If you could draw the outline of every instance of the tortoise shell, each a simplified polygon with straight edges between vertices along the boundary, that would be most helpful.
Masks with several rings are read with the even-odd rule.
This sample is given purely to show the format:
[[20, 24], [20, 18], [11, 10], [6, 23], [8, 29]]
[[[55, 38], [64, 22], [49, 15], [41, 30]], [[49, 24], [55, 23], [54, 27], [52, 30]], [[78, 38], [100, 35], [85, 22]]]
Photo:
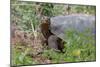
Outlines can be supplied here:
[[[95, 29], [96, 31], [95, 26], [95, 16], [80, 14], [72, 14], [74, 15], [61, 16], [51, 17], [50, 20], [50, 28], [51, 32], [60, 38], [65, 41], [67, 41], [68, 36], [67, 38], [66, 36], [66, 32], [74, 30], [75, 33], [75, 31], [78, 32], [83, 32], [87, 30], [88, 29], [90, 29], [90, 31], [89, 35], [95, 34]], [[85, 34], [87, 34], [86, 32]]]

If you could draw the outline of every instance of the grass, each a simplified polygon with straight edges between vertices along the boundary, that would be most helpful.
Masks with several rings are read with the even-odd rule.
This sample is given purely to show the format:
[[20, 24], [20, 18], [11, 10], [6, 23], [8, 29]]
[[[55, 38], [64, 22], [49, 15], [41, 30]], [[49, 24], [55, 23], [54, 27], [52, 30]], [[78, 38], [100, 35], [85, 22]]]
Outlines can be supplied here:
[[[64, 53], [58, 52], [56, 52], [51, 49], [45, 49], [43, 53], [40, 55], [42, 56], [52, 61], [50, 62], [52, 63], [58, 63], [73, 62], [88, 61], [95, 61], [96, 59], [96, 49], [95, 40], [95, 36], [94, 34], [88, 35], [86, 34], [90, 34], [90, 31], [86, 31], [83, 33], [78, 32], [71, 30], [66, 32], [66, 37], [68, 38], [66, 43], [64, 44], [65, 48], [63, 49], [64, 51]], [[18, 45], [12, 48], [13, 49], [12, 52], [13, 50], [12, 55], [13, 55], [12, 58], [12, 65], [26, 65], [35, 64], [39, 64], [39, 62], [38, 62], [34, 59], [31, 57], [27, 55], [31, 50], [32, 53], [31, 49], [33, 48], [22, 46], [17, 46], [20, 44], [16, 44]], [[17, 49], [20, 47], [22, 49]]]
[[12, 48], [12, 66], [25, 65], [36, 64], [36, 62], [34, 62], [31, 56], [28, 56], [28, 54], [32, 49], [29, 47], [22, 46], [19, 44], [15, 44], [18, 46], [13, 45]]

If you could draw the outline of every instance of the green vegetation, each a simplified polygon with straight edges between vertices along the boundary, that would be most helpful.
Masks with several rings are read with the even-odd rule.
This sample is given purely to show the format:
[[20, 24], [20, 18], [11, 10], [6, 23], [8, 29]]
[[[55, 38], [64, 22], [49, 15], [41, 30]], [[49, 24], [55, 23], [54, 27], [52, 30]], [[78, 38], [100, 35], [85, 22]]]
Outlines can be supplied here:
[[53, 63], [68, 62], [72, 62], [87, 61], [95, 61], [96, 57], [96, 49], [95, 45], [96, 47], [95, 42], [95, 35], [85, 36], [84, 35], [84, 34], [85, 33], [89, 34], [89, 31], [85, 31], [84, 33], [79, 33], [79, 32], [74, 31], [70, 30], [71, 31], [67, 31], [66, 36], [68, 38], [67, 41], [69, 42], [65, 43], [65, 45], [64, 52], [66, 53], [61, 53], [55, 52], [52, 50], [48, 50], [44, 51], [43, 56], [47, 57], [49, 59], [50, 58], [51, 59]]
[[[49, 64], [50, 63], [58, 63], [71, 62], [88, 61], [95, 61], [96, 59], [96, 50], [95, 39], [95, 35], [84, 36], [86, 33], [89, 34], [89, 30], [88, 30], [83, 33], [78, 33], [77, 31], [71, 30], [72, 31], [67, 31], [66, 36], [67, 38], [68, 36], [67, 43], [64, 44], [65, 48], [64, 49], [64, 53], [58, 52], [56, 52], [51, 49], [47, 49], [45, 48], [43, 52], [39, 55], [44, 58], [46, 59], [44, 60], [50, 60]], [[38, 4], [30, 2], [28, 2], [29, 5], [25, 5], [26, 3], [24, 2], [17, 2], [14, 0], [15, 1], [10, 0], [12, 1], [10, 2], [14, 4], [11, 4], [11, 24], [16, 23], [17, 23], [17, 27], [21, 30], [20, 31], [28, 32], [29, 34], [34, 33], [34, 32], [38, 27], [40, 23], [38, 23], [42, 20], [38, 17], [37, 9], [36, 11]], [[39, 62], [39, 60], [34, 58], [33, 55], [34, 57], [33, 53], [34, 54], [34, 48], [33, 50], [32, 46], [25, 46], [28, 45], [33, 45], [31, 44], [25, 44], [23, 45], [19, 43], [15, 43], [17, 44], [10, 44], [12, 45], [11, 47], [12, 53], [11, 58], [12, 58], [11, 62], [12, 60], [12, 65], [16, 66], [17, 65], [23, 65], [38, 64], [42, 64], [43, 60], [42, 62]], [[45, 3], [41, 5], [41, 8], [43, 12], [42, 14], [46, 16], [51, 16], [66, 15], [67, 9], [66, 5], [67, 7], [68, 5], [54, 4], [49, 4]], [[91, 6], [77, 5], [70, 5], [69, 4], [70, 9], [69, 10], [70, 14], [75, 14], [80, 13], [90, 15], [95, 15], [95, 6]], [[21, 4], [25, 4], [24, 5], [20, 5]], [[28, 54], [32, 53], [31, 55]], [[37, 56], [36, 54], [35, 57]], [[18, 5], [16, 4], [20, 4]]]
[[[31, 57], [30, 56], [26, 56], [29, 51], [29, 48], [26, 48], [25, 51], [20, 50], [16, 48], [12, 48], [13, 50], [11, 51], [13, 51], [12, 55], [13, 53], [12, 58], [13, 56], [12, 65], [16, 65], [14, 66], [19, 65], [25, 65], [34, 64]], [[23, 48], [25, 48], [24, 46]], [[18, 46], [17, 45], [17, 47], [18, 47]]]

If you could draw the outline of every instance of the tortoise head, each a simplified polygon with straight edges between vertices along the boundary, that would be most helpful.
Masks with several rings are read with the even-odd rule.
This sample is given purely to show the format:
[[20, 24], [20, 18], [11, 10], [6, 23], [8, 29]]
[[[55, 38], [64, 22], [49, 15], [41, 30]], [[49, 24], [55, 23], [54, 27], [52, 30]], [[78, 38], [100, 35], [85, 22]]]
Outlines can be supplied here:
[[50, 18], [46, 16], [43, 16], [41, 20], [41, 28], [46, 30], [47, 31], [51, 30], [50, 29]]
[[45, 16], [41, 18], [41, 23], [45, 23], [49, 25], [50, 25], [50, 17]]

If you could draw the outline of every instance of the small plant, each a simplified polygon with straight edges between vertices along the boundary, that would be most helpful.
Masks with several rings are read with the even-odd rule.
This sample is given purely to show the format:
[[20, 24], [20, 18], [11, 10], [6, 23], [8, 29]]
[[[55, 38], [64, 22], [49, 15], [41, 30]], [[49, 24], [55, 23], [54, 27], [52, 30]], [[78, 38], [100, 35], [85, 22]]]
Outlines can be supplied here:
[[95, 43], [95, 35], [94, 34], [92, 35], [89, 29], [83, 32], [82, 33], [74, 30], [67, 31], [66, 35], [67, 39], [68, 42], [65, 44], [65, 50], [67, 54], [67, 56], [72, 57], [69, 59], [73, 59], [72, 63], [73, 62], [78, 61], [94, 61], [95, 59], [96, 51], [95, 53], [96, 48]]
[[[13, 49], [12, 54], [12, 66], [24, 65], [35, 64], [37, 63], [35, 62], [34, 62], [31, 56], [28, 56], [29, 51], [30, 53], [31, 48], [27, 47], [26, 49], [24, 46], [19, 46], [21, 45], [17, 46], [12, 46]], [[17, 43], [17, 45], [18, 45], [18, 44]]]

